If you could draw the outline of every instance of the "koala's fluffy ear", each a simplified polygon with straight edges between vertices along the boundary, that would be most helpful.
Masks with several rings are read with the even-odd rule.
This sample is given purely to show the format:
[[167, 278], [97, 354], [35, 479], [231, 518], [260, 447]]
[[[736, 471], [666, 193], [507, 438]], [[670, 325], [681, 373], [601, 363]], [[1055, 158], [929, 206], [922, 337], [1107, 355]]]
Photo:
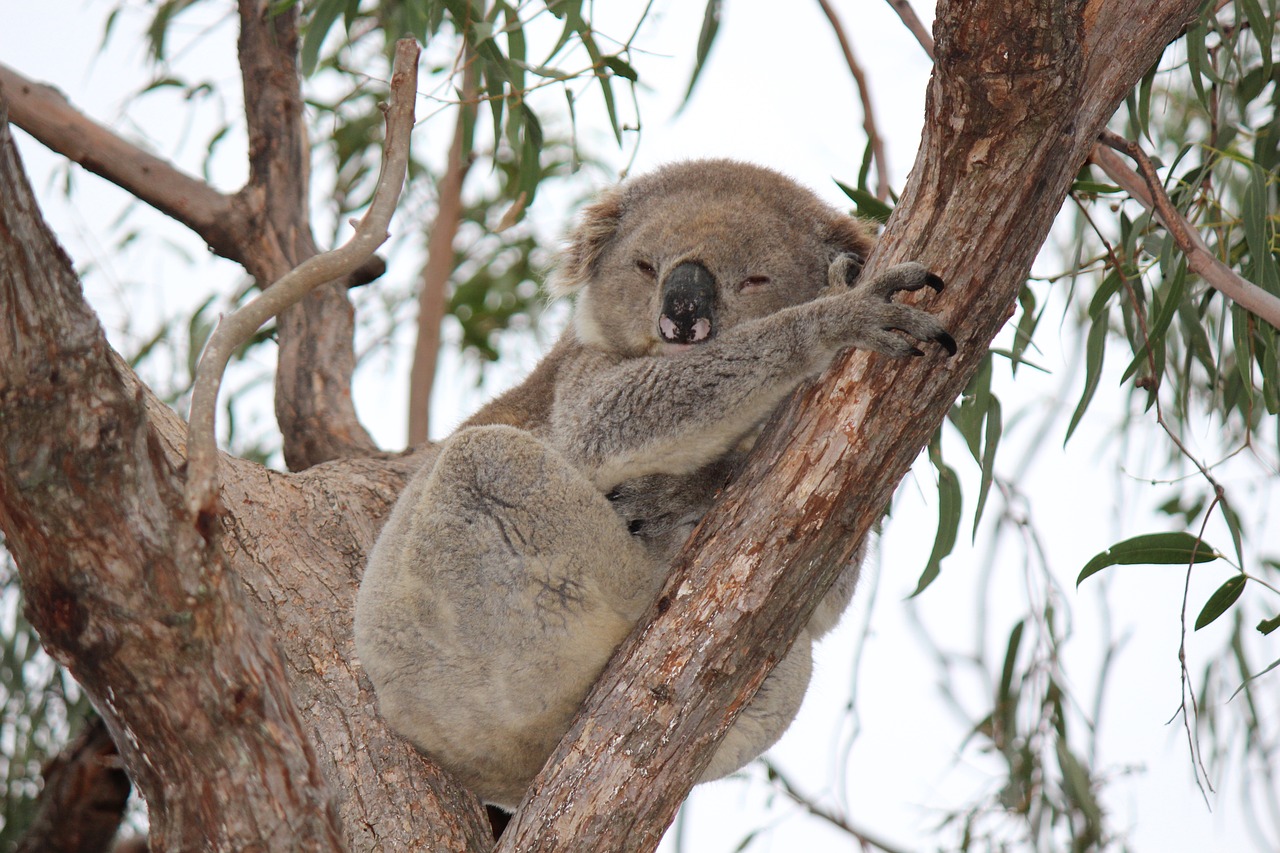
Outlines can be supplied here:
[[581, 289], [593, 276], [597, 260], [617, 231], [622, 212], [622, 193], [617, 187], [605, 192], [599, 200], [583, 209], [579, 223], [568, 233], [567, 244], [561, 251], [547, 280], [547, 287], [553, 296], [569, 295]]
[[839, 215], [829, 221], [824, 239], [832, 259], [841, 254], [855, 255], [858, 260], [856, 267], [860, 271], [876, 244], [875, 224], [869, 221], [850, 216]]

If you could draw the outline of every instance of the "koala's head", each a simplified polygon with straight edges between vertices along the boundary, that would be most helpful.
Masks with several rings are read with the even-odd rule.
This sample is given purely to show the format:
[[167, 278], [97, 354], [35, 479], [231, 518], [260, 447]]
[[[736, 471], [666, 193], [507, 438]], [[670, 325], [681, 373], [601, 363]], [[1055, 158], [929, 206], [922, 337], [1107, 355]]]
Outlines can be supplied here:
[[828, 265], [837, 255], [848, 253], [864, 259], [874, 244], [867, 225], [830, 207], [811, 192], [776, 171], [730, 160], [705, 160], [670, 165], [612, 188], [584, 211], [549, 282], [555, 294], [576, 293], [575, 328], [580, 341], [631, 357], [675, 351], [711, 340], [729, 327], [815, 298], [827, 282]]

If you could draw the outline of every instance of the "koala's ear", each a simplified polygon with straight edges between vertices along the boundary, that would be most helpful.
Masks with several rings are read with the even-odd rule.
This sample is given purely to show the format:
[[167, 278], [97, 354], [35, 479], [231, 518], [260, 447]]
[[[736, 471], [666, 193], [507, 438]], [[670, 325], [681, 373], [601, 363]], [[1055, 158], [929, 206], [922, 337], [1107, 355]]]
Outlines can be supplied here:
[[574, 293], [588, 283], [593, 276], [596, 263], [607, 245], [616, 233], [622, 212], [622, 193], [617, 187], [605, 192], [599, 200], [583, 209], [579, 223], [568, 234], [567, 245], [561, 250], [547, 279], [547, 286], [552, 295], [557, 297]]
[[831, 259], [843, 254], [851, 254], [857, 257], [859, 270], [868, 258], [876, 243], [875, 226], [873, 222], [846, 215], [837, 215], [828, 222], [824, 239]]

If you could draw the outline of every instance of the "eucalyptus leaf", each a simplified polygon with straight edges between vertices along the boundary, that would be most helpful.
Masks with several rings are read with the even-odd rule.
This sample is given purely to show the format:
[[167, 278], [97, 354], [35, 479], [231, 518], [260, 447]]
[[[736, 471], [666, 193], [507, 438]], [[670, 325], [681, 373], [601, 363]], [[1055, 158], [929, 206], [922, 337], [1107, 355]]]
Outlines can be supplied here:
[[1185, 565], [1208, 562], [1219, 558], [1220, 554], [1208, 543], [1186, 532], [1171, 532], [1141, 535], [1119, 542], [1092, 558], [1077, 577], [1077, 587], [1084, 580], [1105, 568], [1116, 565], [1150, 564], [1155, 565]]

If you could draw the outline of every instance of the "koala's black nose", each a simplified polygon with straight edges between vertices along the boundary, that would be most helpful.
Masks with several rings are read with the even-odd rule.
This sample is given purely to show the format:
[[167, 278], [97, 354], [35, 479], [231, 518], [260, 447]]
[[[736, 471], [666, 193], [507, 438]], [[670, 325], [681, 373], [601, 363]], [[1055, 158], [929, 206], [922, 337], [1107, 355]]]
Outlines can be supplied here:
[[667, 275], [662, 288], [662, 309], [658, 324], [661, 339], [670, 343], [687, 344], [705, 341], [714, 335], [714, 311], [716, 296], [715, 280], [708, 270], [697, 262], [689, 261], [680, 264]]

